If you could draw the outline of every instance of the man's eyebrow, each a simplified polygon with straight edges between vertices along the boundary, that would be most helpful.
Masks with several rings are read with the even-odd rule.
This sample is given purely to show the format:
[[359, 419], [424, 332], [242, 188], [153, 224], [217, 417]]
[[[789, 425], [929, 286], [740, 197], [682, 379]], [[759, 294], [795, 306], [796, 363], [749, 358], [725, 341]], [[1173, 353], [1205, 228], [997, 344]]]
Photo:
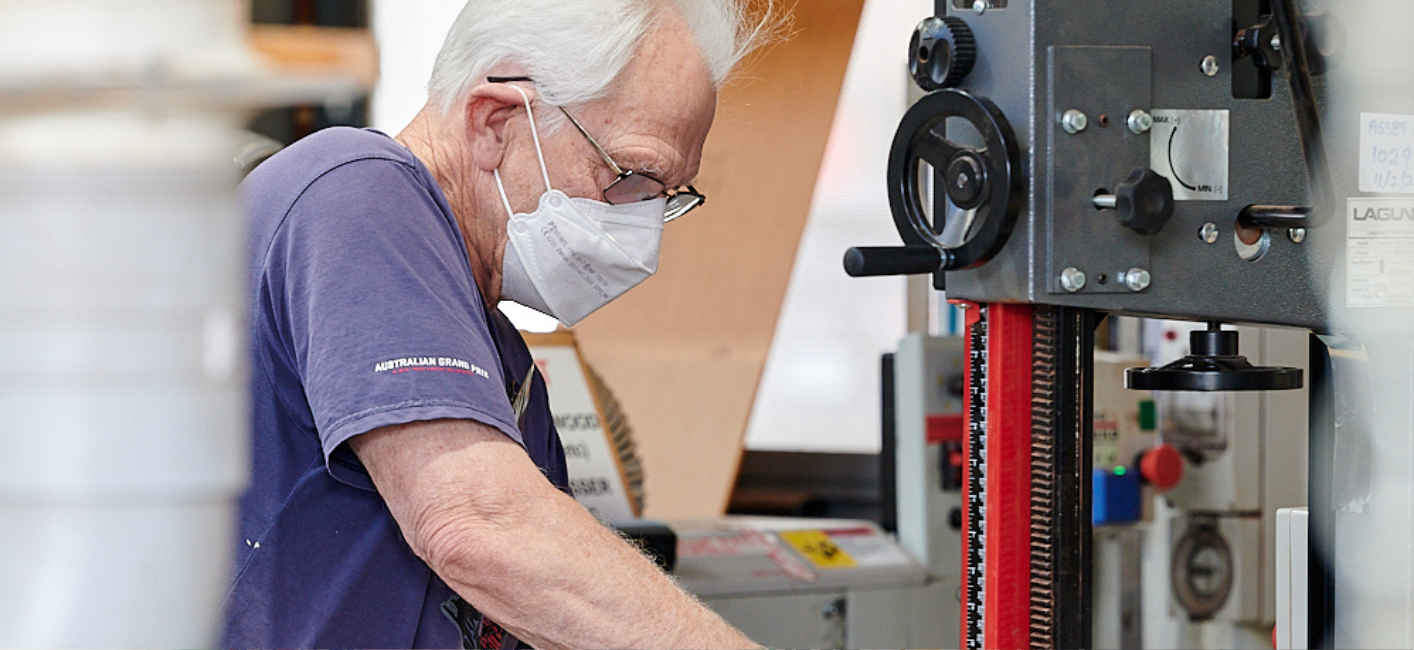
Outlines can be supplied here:
[[651, 175], [658, 179], [661, 174], [666, 173], [665, 160], [660, 156], [652, 156], [648, 157], [610, 153], [611, 157], [618, 161], [621, 166], [639, 173]]

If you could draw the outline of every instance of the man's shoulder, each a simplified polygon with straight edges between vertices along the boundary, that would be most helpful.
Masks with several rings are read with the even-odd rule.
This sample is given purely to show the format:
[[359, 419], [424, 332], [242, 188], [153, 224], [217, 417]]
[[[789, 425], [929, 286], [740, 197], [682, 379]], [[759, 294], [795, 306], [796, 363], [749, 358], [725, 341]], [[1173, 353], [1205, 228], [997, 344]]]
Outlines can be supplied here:
[[252, 172], [245, 182], [247, 190], [286, 184], [307, 185], [330, 171], [353, 162], [368, 160], [379, 160], [412, 168], [417, 167], [414, 155], [391, 138], [377, 131], [347, 127], [332, 127], [315, 133], [300, 140], [271, 157]]
[[[434, 181], [411, 152], [387, 136], [376, 131], [343, 127], [334, 127], [317, 132], [286, 148], [260, 165], [243, 181], [241, 189], [252, 235], [258, 244], [268, 242], [294, 214], [318, 220], [333, 216], [346, 220], [380, 213], [373, 206], [394, 196], [423, 196], [431, 204], [440, 202]], [[350, 201], [358, 203], [365, 211], [345, 209]], [[298, 210], [299, 205], [307, 205], [307, 210]]]

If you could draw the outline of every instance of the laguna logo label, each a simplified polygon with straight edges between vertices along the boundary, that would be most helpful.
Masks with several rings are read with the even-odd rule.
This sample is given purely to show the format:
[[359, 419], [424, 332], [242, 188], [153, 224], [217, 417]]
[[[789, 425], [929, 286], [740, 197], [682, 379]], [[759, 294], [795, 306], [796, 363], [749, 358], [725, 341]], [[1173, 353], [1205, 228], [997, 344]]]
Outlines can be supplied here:
[[1353, 221], [1409, 221], [1414, 222], [1414, 206], [1409, 207], [1356, 207], [1352, 208]]
[[485, 370], [464, 360], [450, 357], [408, 357], [388, 360], [375, 364], [374, 373], [402, 374], [407, 372], [422, 371], [437, 371], [479, 376], [483, 378], [489, 378], [489, 373]]

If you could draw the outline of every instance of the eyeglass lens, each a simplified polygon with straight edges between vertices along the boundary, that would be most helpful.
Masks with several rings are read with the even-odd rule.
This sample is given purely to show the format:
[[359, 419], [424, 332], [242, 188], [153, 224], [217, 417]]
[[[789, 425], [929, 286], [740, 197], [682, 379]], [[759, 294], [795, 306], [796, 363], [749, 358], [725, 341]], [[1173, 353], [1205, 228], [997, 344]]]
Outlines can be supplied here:
[[[611, 183], [602, 193], [607, 203], [619, 205], [655, 199], [666, 191], [665, 185], [660, 181], [646, 175], [628, 172]], [[685, 190], [669, 193], [665, 210], [664, 222], [671, 221], [682, 216], [703, 203], [705, 198], [689, 187]]]
[[621, 176], [603, 190], [604, 198], [609, 204], [627, 204], [652, 199], [659, 196], [666, 190], [663, 183], [646, 175], [633, 173], [628, 173]]

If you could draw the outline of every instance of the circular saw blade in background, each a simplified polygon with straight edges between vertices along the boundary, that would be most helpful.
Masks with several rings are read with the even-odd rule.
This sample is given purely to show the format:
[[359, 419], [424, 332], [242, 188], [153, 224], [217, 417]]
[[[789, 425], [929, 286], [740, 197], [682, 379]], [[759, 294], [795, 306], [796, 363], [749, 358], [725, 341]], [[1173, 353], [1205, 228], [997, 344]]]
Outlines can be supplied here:
[[644, 474], [642, 460], [638, 454], [631, 427], [621, 405], [603, 379], [589, 364], [585, 363], [584, 366], [594, 398], [599, 405], [604, 417], [603, 427], [613, 450], [617, 454], [619, 463], [623, 470], [627, 490], [635, 511], [642, 513], [645, 505]]

